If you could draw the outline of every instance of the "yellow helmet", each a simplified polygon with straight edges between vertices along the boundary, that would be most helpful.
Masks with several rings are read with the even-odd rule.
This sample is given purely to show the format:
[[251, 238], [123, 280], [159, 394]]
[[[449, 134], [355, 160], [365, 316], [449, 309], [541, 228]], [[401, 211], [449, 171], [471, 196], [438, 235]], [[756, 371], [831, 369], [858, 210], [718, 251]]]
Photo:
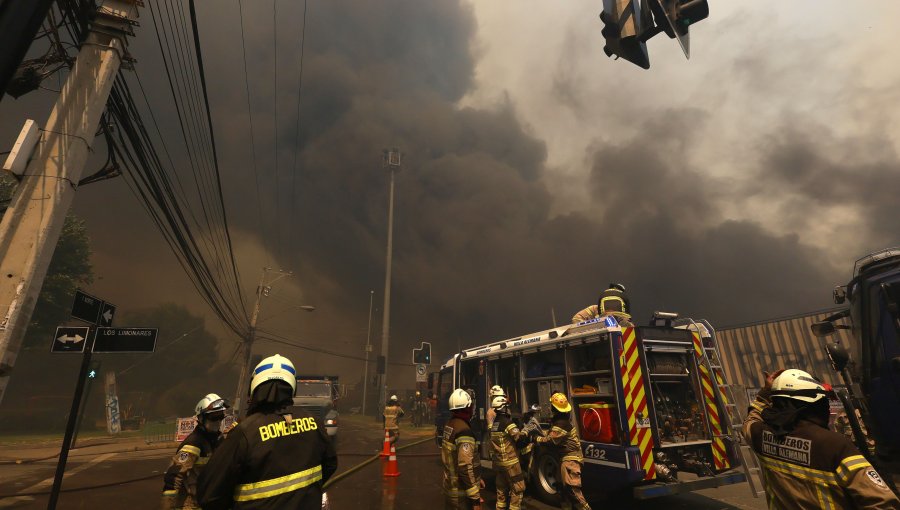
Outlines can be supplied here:
[[572, 408], [565, 395], [561, 393], [555, 393], [550, 397], [550, 402], [554, 409], [560, 412], [570, 412]]

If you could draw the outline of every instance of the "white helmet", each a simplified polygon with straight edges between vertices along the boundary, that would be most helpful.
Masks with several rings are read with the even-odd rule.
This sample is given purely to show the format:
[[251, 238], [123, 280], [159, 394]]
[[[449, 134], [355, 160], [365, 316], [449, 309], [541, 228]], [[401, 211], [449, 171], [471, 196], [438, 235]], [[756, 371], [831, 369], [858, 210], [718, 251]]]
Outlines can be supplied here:
[[201, 399], [195, 406], [195, 415], [199, 416], [216, 412], [224, 412], [229, 406], [225, 400], [215, 393], [210, 393]]
[[491, 397], [500, 396], [505, 396], [505, 392], [499, 385], [495, 385], [490, 388], [489, 394]]
[[280, 380], [290, 384], [292, 391], [296, 391], [296, 372], [293, 363], [288, 359], [278, 354], [263, 359], [255, 368], [250, 385], [250, 394], [252, 395], [255, 389], [261, 384], [270, 380]]
[[391, 395], [389, 399], [390, 402], [398, 402], [398, 397], [395, 395]]
[[508, 400], [504, 395], [495, 396], [492, 400], [491, 405], [494, 410], [499, 411], [504, 408], [508, 405]]
[[789, 398], [809, 403], [818, 401], [823, 398], [826, 398], [826, 391], [822, 384], [807, 372], [796, 369], [788, 369], [775, 378], [772, 384], [772, 397]]
[[458, 388], [453, 391], [449, 398], [448, 404], [450, 411], [464, 409], [471, 407], [473, 402], [469, 393], [462, 389]]

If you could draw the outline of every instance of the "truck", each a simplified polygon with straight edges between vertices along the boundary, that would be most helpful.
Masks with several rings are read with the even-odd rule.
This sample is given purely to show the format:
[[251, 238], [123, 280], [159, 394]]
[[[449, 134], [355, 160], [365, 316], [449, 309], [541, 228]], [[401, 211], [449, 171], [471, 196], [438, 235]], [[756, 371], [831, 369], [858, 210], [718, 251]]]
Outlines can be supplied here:
[[328, 436], [336, 443], [337, 439], [339, 413], [336, 407], [336, 402], [339, 396], [338, 389], [338, 376], [314, 375], [299, 375], [297, 379], [297, 385], [292, 408], [301, 409], [312, 415], [320, 426], [324, 426]]
[[[481, 464], [490, 471], [490, 439], [485, 423], [489, 388], [497, 384], [505, 390], [514, 416], [524, 416], [535, 403], [541, 407], [536, 416], [543, 429], [549, 429], [551, 393], [563, 392], [572, 404], [572, 421], [578, 430], [584, 461], [582, 473], [584, 491], [644, 499], [743, 482], [746, 478], [736, 423], [733, 395], [729, 397], [712, 326], [708, 322], [677, 318], [675, 313], [656, 312], [648, 327], [622, 327], [610, 316], [493, 342], [464, 350], [450, 357], [441, 367], [436, 386], [439, 402], [435, 429], [437, 441], [449, 416], [448, 397], [454, 388], [464, 388], [475, 396], [476, 409], [470, 425], [480, 441]], [[535, 447], [526, 475], [532, 495], [549, 504], [559, 504], [559, 463], [548, 448]]]
[[[828, 343], [825, 347], [834, 368], [844, 379], [846, 389], [836, 392], [846, 411], [857, 446], [876, 468], [896, 479], [900, 473], [900, 429], [896, 426], [900, 421], [900, 248], [895, 247], [881, 250], [862, 257], [855, 262], [850, 281], [833, 289], [833, 299], [836, 304], [849, 306], [827, 317], [822, 321], [811, 325], [812, 332], [819, 337], [830, 337], [839, 329], [850, 329], [852, 342], [848, 346], [836, 341]], [[865, 441], [866, 432], [874, 442], [874, 450]]]

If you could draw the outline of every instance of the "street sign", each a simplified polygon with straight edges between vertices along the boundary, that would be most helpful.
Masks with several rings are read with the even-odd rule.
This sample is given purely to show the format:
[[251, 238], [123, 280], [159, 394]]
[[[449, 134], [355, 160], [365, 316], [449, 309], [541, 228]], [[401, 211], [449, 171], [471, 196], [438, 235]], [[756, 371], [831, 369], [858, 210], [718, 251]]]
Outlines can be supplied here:
[[100, 315], [98, 321], [98, 325], [102, 327], [111, 327], [116, 311], [116, 306], [112, 304], [107, 302], [103, 302], [103, 304]]
[[76, 319], [84, 321], [93, 324], [97, 324], [105, 301], [85, 293], [79, 290], [76, 290], [71, 312], [71, 316]]
[[426, 368], [425, 364], [416, 364], [416, 382], [427, 382]]
[[96, 337], [93, 352], [154, 352], [158, 332], [158, 328], [106, 328], [102, 327], [97, 329]]
[[88, 336], [89, 332], [89, 327], [57, 327], [51, 347], [51, 352], [83, 352], [85, 347], [85, 340]]

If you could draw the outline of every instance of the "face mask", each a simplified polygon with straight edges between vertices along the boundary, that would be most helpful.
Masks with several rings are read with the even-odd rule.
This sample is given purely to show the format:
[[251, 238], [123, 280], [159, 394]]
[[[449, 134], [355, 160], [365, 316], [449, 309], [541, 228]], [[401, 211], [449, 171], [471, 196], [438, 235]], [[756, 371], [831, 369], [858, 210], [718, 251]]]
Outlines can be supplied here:
[[204, 426], [209, 431], [218, 431], [221, 429], [222, 419], [215, 420], [207, 419]]

